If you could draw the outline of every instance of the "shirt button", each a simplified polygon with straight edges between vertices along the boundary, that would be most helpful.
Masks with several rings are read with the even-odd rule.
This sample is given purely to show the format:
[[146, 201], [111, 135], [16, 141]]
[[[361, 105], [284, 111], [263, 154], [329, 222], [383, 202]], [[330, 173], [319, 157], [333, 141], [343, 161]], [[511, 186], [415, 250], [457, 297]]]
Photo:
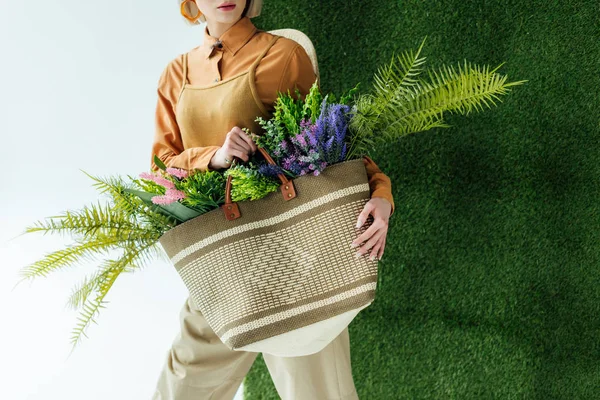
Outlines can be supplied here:
[[218, 82], [219, 80], [218, 76], [217, 78], [215, 78], [214, 82]]

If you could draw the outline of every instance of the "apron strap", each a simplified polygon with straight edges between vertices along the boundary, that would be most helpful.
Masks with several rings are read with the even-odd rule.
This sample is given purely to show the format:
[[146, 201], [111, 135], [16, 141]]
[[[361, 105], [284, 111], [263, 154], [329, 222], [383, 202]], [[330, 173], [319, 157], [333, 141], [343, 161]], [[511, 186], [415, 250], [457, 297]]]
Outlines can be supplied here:
[[183, 54], [183, 74], [181, 87], [178, 98], [180, 98], [187, 80], [187, 52]]
[[[274, 36], [270, 42], [253, 63], [249, 69], [253, 72], [256, 67], [267, 52], [281, 36], [277, 35], [272, 35]], [[251, 74], [254, 75], [254, 73]]]

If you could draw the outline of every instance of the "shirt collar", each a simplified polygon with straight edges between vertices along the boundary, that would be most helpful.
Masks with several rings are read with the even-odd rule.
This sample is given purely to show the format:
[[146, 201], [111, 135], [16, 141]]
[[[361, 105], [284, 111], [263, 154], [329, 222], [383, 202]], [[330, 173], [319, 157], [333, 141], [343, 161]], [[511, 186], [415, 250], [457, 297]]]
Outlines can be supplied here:
[[[233, 55], [251, 39], [257, 30], [256, 26], [255, 26], [247, 15], [239, 20], [221, 35], [218, 39], [208, 34], [208, 26], [205, 26], [204, 31], [204, 40], [202, 46], [205, 53], [205, 58], [209, 58], [218, 51], [223, 49], [228, 51]], [[212, 46], [219, 41], [222, 43], [222, 49]]]

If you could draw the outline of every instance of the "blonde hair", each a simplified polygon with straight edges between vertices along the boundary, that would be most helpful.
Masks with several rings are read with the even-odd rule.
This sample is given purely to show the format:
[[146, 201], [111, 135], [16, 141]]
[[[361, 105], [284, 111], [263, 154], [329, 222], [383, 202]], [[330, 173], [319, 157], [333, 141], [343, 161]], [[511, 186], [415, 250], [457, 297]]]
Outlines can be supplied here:
[[[246, 0], [250, 3], [247, 10], [246, 15], [247, 17], [252, 18], [260, 15], [261, 10], [263, 1], [261, 0]], [[202, 23], [207, 22], [204, 14], [194, 23], [193, 23], [185, 18], [186, 17], [181, 16], [184, 21], [189, 25], [193, 26]], [[185, 10], [188, 15], [197, 15], [190, 8], [189, 2], [185, 7]], [[179, 8], [184, 1], [185, 0], [177, 0]]]

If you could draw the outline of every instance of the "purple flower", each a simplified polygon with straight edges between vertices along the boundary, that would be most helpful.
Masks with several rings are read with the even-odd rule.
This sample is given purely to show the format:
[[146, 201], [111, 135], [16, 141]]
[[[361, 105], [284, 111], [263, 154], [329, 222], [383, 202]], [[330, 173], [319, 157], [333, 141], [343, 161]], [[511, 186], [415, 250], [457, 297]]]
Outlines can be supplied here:
[[[277, 156], [278, 161], [281, 160], [281, 167], [298, 175], [304, 175], [310, 173], [317, 176], [328, 165], [344, 160], [347, 152], [346, 136], [351, 115], [351, 107], [343, 104], [327, 104], [327, 96], [321, 103], [320, 114], [313, 124], [310, 119], [305, 118], [300, 121], [300, 132], [282, 141], [273, 153]], [[265, 169], [265, 174], [269, 171]]]
[[351, 116], [350, 112], [351, 110], [350, 106], [339, 104], [331, 104], [327, 105], [324, 100], [321, 109], [321, 114], [316, 122], [316, 135], [320, 144], [320, 149], [322, 153], [322, 158], [328, 162], [333, 163], [343, 161], [345, 156], [345, 140], [349, 122]]
[[258, 168], [259, 173], [260, 173], [266, 176], [277, 178], [279, 173], [283, 173], [283, 170], [279, 166], [266, 163], [267, 164], [261, 164]]

